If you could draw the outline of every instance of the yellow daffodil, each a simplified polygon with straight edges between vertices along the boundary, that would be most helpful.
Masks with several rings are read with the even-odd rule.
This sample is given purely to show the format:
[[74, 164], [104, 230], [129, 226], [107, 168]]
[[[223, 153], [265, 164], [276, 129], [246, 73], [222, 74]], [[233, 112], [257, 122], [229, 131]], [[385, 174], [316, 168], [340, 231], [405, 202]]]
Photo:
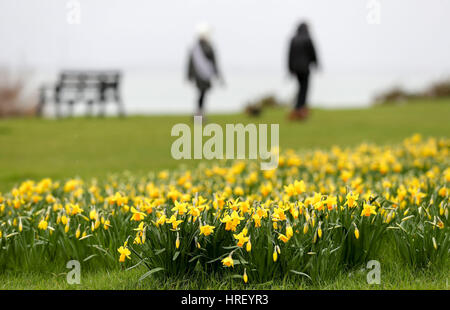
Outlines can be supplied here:
[[215, 228], [214, 226], [208, 225], [201, 225], [200, 228], [200, 235], [204, 235], [207, 236], [213, 233], [213, 232]]
[[229, 267], [234, 267], [234, 264], [231, 254], [230, 255], [223, 259], [222, 259], [221, 263], [222, 262], [224, 266]]
[[143, 212], [139, 211], [133, 207], [131, 207], [131, 211], [133, 215], [132, 214], [131, 220], [134, 221], [140, 221], [144, 219], [144, 218], [148, 215]]
[[368, 217], [373, 214], [374, 215], [376, 215], [376, 207], [372, 205], [365, 203], [364, 204], [363, 209], [361, 213], [361, 216], [365, 216]]
[[47, 230], [48, 224], [49, 223], [45, 220], [43, 219], [39, 222], [38, 227], [39, 229], [43, 230]]
[[125, 246], [126, 247], [122, 246], [118, 249], [118, 251], [120, 254], [119, 262], [124, 262], [126, 258], [131, 259], [130, 257], [131, 253], [129, 249]]

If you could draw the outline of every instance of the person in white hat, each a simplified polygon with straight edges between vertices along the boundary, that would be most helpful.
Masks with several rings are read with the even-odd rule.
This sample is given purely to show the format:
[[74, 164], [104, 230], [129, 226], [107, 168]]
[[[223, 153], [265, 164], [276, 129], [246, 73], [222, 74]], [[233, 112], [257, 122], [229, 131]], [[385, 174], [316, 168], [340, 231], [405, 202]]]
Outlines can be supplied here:
[[223, 84], [223, 79], [218, 68], [215, 52], [211, 44], [210, 35], [211, 37], [211, 30], [208, 24], [204, 23], [199, 23], [197, 26], [197, 37], [193, 47], [190, 51], [189, 54], [187, 77], [189, 81], [196, 85], [198, 92], [197, 110], [196, 115], [204, 116], [204, 103], [206, 94], [211, 87], [214, 79], [220, 80]]

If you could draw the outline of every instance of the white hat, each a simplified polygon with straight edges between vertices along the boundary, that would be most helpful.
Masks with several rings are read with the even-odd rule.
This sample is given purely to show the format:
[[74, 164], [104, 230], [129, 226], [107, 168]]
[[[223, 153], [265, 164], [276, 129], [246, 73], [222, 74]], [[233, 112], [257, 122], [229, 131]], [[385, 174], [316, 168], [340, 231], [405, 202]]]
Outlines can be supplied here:
[[196, 29], [197, 36], [201, 39], [209, 40], [209, 39], [211, 35], [211, 28], [208, 23], [204, 22], [202, 22], [197, 24]]

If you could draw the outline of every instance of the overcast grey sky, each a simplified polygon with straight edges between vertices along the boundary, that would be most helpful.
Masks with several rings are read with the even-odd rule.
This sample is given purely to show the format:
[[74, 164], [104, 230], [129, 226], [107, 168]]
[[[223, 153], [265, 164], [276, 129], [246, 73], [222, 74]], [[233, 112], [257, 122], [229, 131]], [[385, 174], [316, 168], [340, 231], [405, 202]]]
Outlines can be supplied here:
[[196, 23], [203, 20], [208, 21], [214, 29], [213, 39], [218, 50], [219, 59], [226, 72], [284, 70], [287, 42], [299, 20], [306, 18], [310, 23], [324, 71], [336, 73], [415, 73], [450, 73], [450, 17], [450, 0], [379, 0], [381, 7], [381, 23], [377, 25], [367, 24], [367, 0], [240, 0], [233, 1], [203, 0], [81, 0], [81, 25], [67, 24], [67, 0], [0, 0], [0, 65], [16, 66], [26, 64], [34, 69], [68, 67], [102, 67], [177, 70], [184, 67], [187, 49], [191, 42]]

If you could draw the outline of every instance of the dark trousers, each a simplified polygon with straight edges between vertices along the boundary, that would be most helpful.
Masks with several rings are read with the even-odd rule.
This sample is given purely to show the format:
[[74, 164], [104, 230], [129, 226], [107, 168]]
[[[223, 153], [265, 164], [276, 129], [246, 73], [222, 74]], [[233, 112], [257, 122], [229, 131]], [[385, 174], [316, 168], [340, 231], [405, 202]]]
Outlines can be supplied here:
[[295, 107], [295, 109], [299, 109], [305, 107], [306, 103], [309, 79], [309, 73], [297, 73], [297, 77], [299, 85], [299, 89], [298, 93], [297, 100]]
[[207, 90], [203, 89], [199, 89], [198, 105], [198, 109], [200, 112], [203, 111], [203, 108], [205, 97]]

